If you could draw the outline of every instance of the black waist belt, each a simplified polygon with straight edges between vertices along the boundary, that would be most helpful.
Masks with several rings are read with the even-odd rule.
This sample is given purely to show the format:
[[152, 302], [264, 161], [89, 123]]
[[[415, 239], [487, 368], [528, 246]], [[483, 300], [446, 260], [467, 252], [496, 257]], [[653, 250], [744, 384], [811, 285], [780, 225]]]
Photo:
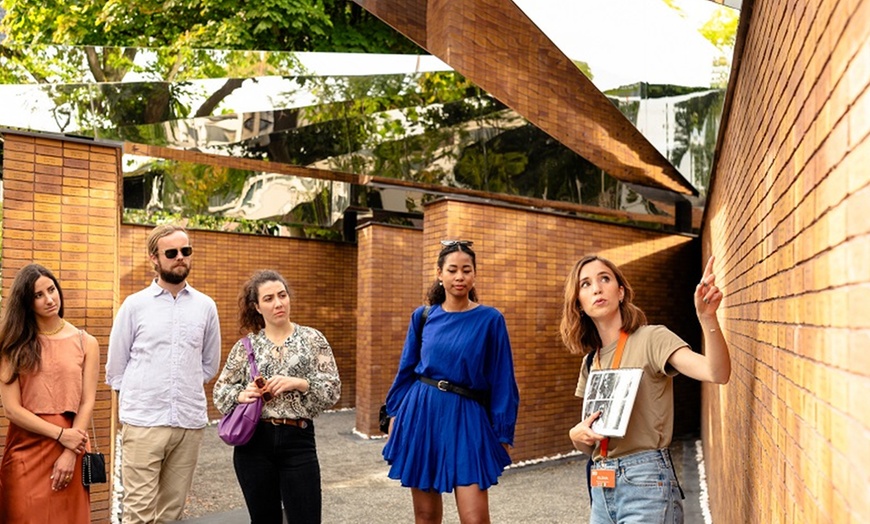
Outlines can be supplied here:
[[453, 384], [445, 380], [436, 380], [423, 376], [418, 376], [418, 379], [425, 384], [438, 388], [441, 391], [454, 393], [474, 400], [485, 406], [488, 404], [489, 396], [486, 391], [478, 390], [474, 390]]

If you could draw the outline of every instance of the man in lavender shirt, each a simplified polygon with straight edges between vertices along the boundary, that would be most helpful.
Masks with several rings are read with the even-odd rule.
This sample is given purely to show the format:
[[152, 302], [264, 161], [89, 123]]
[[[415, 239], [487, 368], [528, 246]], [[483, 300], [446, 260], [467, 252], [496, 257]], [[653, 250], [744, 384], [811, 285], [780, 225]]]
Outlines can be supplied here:
[[118, 391], [122, 441], [123, 524], [164, 523], [180, 519], [192, 481], [205, 426], [208, 422], [205, 383], [216, 375], [220, 362], [220, 329], [216, 305], [211, 298], [196, 290], [186, 282], [191, 266], [192, 247], [185, 229], [174, 224], [155, 227], [148, 239], [149, 257], [157, 276], [150, 286], [128, 297], [119, 309], [111, 331], [105, 379], [112, 389]]

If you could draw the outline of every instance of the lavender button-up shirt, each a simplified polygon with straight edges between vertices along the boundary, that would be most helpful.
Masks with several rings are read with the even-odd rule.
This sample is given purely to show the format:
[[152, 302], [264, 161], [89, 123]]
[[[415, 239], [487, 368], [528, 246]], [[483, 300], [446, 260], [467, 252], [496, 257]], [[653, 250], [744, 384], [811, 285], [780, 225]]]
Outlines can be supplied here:
[[154, 281], [150, 286], [128, 297], [119, 309], [111, 331], [106, 369], [106, 381], [112, 389], [119, 391], [119, 418], [122, 423], [146, 427], [165, 426], [192, 429], [203, 428], [208, 422], [206, 393], [203, 385], [217, 374], [220, 362], [220, 329], [216, 305], [211, 298], [188, 285], [174, 297]]

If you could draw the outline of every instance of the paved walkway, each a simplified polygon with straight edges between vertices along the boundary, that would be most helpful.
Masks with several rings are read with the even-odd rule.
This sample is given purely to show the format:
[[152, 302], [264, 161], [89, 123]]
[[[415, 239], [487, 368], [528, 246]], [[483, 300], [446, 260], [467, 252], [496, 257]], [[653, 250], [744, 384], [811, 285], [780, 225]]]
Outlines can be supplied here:
[[[366, 440], [352, 434], [355, 417], [353, 410], [323, 414], [316, 422], [318, 452], [322, 471], [323, 505], [323, 523], [328, 524], [359, 523], [413, 523], [410, 492], [386, 477], [387, 467], [380, 454], [385, 440]], [[585, 484], [585, 459], [579, 455], [505, 470], [499, 484], [490, 489], [491, 516], [494, 523], [582, 523], [588, 521], [589, 507]], [[228, 497], [235, 497], [237, 509], [185, 520], [184, 524], [241, 524], [250, 522], [238, 489], [231, 464], [231, 448], [218, 441], [216, 426], [208, 429], [191, 497], [219, 497], [224, 504]], [[699, 497], [695, 445], [693, 441], [676, 441], [672, 447], [675, 465], [686, 495], [686, 524], [703, 523]], [[458, 523], [453, 497], [444, 495], [444, 524]], [[213, 484], [219, 479], [220, 493], [208, 495], [206, 485]]]

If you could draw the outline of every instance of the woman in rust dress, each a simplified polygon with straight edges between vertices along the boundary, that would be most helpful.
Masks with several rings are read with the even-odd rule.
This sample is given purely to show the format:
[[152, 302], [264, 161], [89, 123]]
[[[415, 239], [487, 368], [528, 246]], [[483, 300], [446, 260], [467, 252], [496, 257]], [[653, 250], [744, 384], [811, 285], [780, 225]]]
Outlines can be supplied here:
[[91, 425], [99, 366], [99, 350], [97, 340], [63, 320], [63, 296], [58, 281], [48, 269], [31, 263], [18, 272], [8, 297], [4, 298], [4, 313], [0, 327], [0, 395], [9, 425], [0, 470], [0, 522], [9, 524], [32, 523], [61, 523], [85, 524], [90, 522], [89, 494], [82, 482], [81, 457], [88, 444], [87, 428]]

